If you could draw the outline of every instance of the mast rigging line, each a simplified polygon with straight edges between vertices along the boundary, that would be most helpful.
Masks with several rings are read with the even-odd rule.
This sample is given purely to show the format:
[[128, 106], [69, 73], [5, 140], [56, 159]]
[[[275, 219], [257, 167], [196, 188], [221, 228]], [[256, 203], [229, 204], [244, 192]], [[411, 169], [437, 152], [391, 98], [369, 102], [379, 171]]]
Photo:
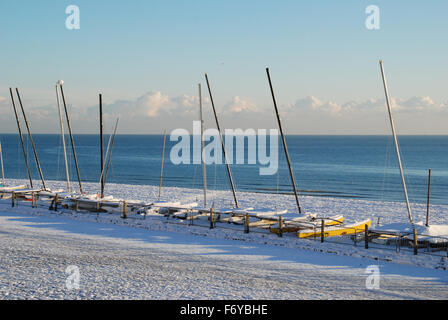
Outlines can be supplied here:
[[83, 192], [79, 169], [76, 152], [74, 141], [71, 128], [68, 112], [64, 93], [62, 84], [63, 82], [62, 80], [58, 82], [60, 89], [64, 107], [65, 114], [66, 116], [67, 125], [69, 133], [72, 149], [77, 175], [80, 193], [82, 194], [85, 192]]
[[116, 134], [116, 129], [118, 125], [118, 119], [120, 118], [117, 118], [111, 133], [108, 140], [108, 144], [107, 144], [105, 157], [104, 159], [106, 160], [103, 165], [100, 176], [99, 183], [101, 183], [103, 176], [105, 177], [107, 176], [107, 172], [106, 168], [108, 167], [108, 161], [107, 161], [110, 149], [112, 139], [113, 139], [115, 132]]
[[16, 120], [22, 147], [23, 152], [25, 160], [25, 162], [30, 183], [30, 187], [33, 188], [33, 183], [30, 171], [29, 163], [25, 146], [23, 139], [23, 136], [17, 111], [16, 107], [12, 90], [12, 88], [9, 88], [13, 108]]
[[408, 195], [405, 178], [403, 170], [398, 141], [397, 137], [393, 118], [391, 109], [388, 89], [382, 59], [379, 62], [386, 100], [386, 104], [389, 115], [390, 124], [393, 136], [398, 163], [402, 182], [404, 197], [405, 197], [406, 205], [408, 213], [408, 217], [411, 224], [414, 225], [411, 208], [410, 205]]
[[26, 127], [31, 144], [36, 164], [42, 183], [44, 191], [45, 189], [46, 191], [46, 186], [39, 160], [35, 146], [33, 138], [31, 132], [26, 116], [19, 91], [18, 88], [15, 88], [17, 96], [19, 101], [19, 105], [20, 105], [23, 117]]
[[114, 142], [118, 126], [119, 118], [117, 118], [115, 125], [114, 131], [112, 137], [110, 149], [110, 152], [108, 149], [106, 153], [107, 164], [105, 173], [103, 178], [104, 182], [104, 186], [106, 185], [109, 168], [111, 164], [111, 159], [113, 150]]

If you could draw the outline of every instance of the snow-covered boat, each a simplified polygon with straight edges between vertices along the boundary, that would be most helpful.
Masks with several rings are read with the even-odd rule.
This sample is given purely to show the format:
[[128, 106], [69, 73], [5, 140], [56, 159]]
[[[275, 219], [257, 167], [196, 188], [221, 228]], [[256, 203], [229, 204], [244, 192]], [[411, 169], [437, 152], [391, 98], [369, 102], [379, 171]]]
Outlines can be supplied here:
[[[33, 194], [37, 195], [41, 190], [42, 192], [42, 189], [38, 188], [30, 188], [24, 187], [26, 188], [22, 188], [13, 190], [10, 191], [10, 194], [14, 193], [15, 198], [19, 200], [29, 200], [31, 199]], [[37, 198], [37, 196], [36, 195], [36, 200]]]
[[[137, 213], [147, 213], [147, 208], [151, 207], [151, 204], [143, 201], [135, 200], [126, 200], [115, 198], [112, 196], [106, 196], [102, 198], [100, 195], [93, 194], [89, 195], [74, 196], [66, 197], [63, 201], [63, 207], [74, 210], [83, 210], [97, 212], [120, 213], [126, 212], [126, 214]], [[124, 207], [126, 203], [126, 209]]]
[[3, 154], [1, 142], [0, 143], [0, 169], [1, 173], [0, 192], [0, 199], [6, 199], [11, 197], [12, 192], [25, 189], [29, 187], [26, 185], [9, 186], [6, 184], [5, 177], [3, 159]]
[[[273, 218], [274, 216], [283, 214], [288, 213], [286, 209], [281, 210], [262, 208], [256, 208], [258, 209], [235, 210], [232, 212], [233, 216], [229, 218], [229, 223], [240, 224], [245, 224], [246, 215], [250, 216], [249, 217], [249, 223], [252, 223], [253, 227], [255, 222], [260, 222], [266, 218]], [[272, 221], [275, 219], [269, 219]]]
[[[278, 125], [282, 140], [282, 143], [288, 167], [289, 173], [298, 211], [298, 216], [293, 217], [297, 223], [300, 222], [311, 222], [315, 220], [315, 216], [302, 214], [302, 210], [299, 201], [299, 197], [290, 158], [285, 137], [282, 126], [281, 119], [278, 108], [270, 75], [269, 68], [266, 68], [266, 71], [274, 108], [278, 124]], [[278, 225], [277, 232], [281, 232], [283, 230], [283, 226]], [[298, 226], [293, 226], [290, 228], [294, 228]], [[284, 217], [282, 217], [282, 220], [285, 220]]]
[[344, 219], [344, 215], [335, 215], [335, 216], [324, 218], [320, 218], [295, 220], [283, 220], [282, 223], [283, 224], [281, 230], [278, 223], [277, 223], [269, 228], [270, 232], [278, 234], [280, 231], [283, 233], [296, 232], [300, 230], [321, 227], [322, 221], [324, 222], [324, 226], [333, 226], [342, 224]]
[[194, 208], [198, 206], [198, 202], [193, 202], [191, 203], [187, 203], [174, 206], [171, 206], [162, 208], [161, 213], [162, 213], [169, 216], [169, 215], [173, 215], [175, 217], [182, 219], [186, 219], [188, 215]]
[[392, 240], [393, 244], [397, 238], [404, 240], [414, 241], [414, 229], [416, 229], [418, 243], [441, 244], [448, 244], [448, 225], [427, 225], [423, 222], [418, 222], [413, 225], [406, 223], [395, 223], [379, 226], [372, 227], [372, 241], [387, 244]]
[[[414, 240], [414, 233], [419, 234], [415, 240], [429, 243], [434, 242], [448, 243], [448, 226], [444, 225], [429, 225], [427, 215], [427, 220], [425, 224], [423, 222], [415, 223], [413, 217], [407, 191], [406, 182], [401, 160], [400, 150], [399, 148], [391, 106], [389, 99], [389, 94], [382, 60], [379, 61], [388, 112], [392, 134], [394, 140], [395, 150], [398, 162], [405, 201], [408, 214], [409, 223], [396, 223], [378, 227], [375, 227], [372, 233], [372, 237], [374, 241], [380, 240], [387, 244], [391, 240], [402, 239], [403, 237]], [[428, 187], [428, 209], [429, 207], [429, 185]]]
[[10, 193], [14, 192], [12, 191], [23, 190], [27, 188], [27, 185], [10, 186], [2, 185], [0, 188], [0, 193]]
[[[231, 216], [232, 212], [236, 208], [227, 208], [224, 207], [220, 208], [213, 208], [213, 221], [218, 222], [228, 222], [228, 220]], [[192, 218], [202, 220], [210, 221], [211, 213], [211, 208], [197, 207], [195, 209], [196, 211], [196, 215], [192, 215]], [[246, 210], [252, 209], [250, 208], [246, 208]]]

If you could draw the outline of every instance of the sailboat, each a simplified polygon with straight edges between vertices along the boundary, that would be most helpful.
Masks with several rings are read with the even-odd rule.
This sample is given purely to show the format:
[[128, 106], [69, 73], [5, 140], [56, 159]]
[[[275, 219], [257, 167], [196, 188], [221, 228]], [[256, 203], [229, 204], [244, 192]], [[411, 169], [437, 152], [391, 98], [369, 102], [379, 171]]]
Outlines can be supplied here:
[[[103, 155], [104, 157], [103, 148], [103, 136], [102, 132], [103, 128], [102, 115], [102, 95], [99, 94], [100, 123], [100, 144], [101, 166], [100, 186], [101, 194], [85, 194], [82, 190], [81, 180], [79, 178], [80, 194], [74, 194], [65, 198], [64, 203], [66, 207], [71, 208], [94, 211], [102, 211], [103, 207], [102, 200], [106, 201], [113, 200], [113, 197], [104, 197], [104, 166]], [[118, 203], [114, 203], [109, 206], [115, 208], [121, 205]], [[67, 181], [67, 185], [69, 189], [68, 171], [68, 167], [66, 167]], [[66, 110], [65, 99], [63, 97], [65, 110]], [[62, 81], [59, 82], [61, 89], [62, 87]], [[72, 136], [70, 133], [72, 143], [73, 141]], [[74, 146], [73, 142], [72, 147]]]
[[[287, 220], [283, 219], [285, 214], [287, 214], [287, 209], [252, 208], [245, 210], [234, 210], [233, 215], [228, 221], [238, 224], [242, 224], [246, 223], [247, 216], [249, 218], [248, 225], [251, 226], [265, 228], [269, 229], [273, 233], [294, 232], [302, 228], [309, 228], [317, 218], [317, 216], [313, 214], [303, 215], [299, 216], [295, 214]], [[285, 138], [283, 133], [283, 129], [276, 102], [271, 80], [268, 67], [266, 70], [276, 115], [282, 139], [283, 146], [289, 170], [292, 185], [295, 197], [298, 213], [301, 214], [301, 207], [299, 202], [298, 193]], [[325, 224], [332, 225], [342, 223], [343, 216], [336, 216], [324, 220]]]
[[[67, 185], [67, 193], [60, 197], [58, 197], [64, 207], [70, 209], [79, 209], [94, 210], [99, 209], [97, 201], [95, 201], [98, 195], [94, 194], [85, 194], [82, 185], [75, 145], [71, 128], [70, 118], [68, 112], [63, 86], [64, 80], [59, 80], [56, 85], [56, 92], [57, 102], [63, 146]], [[62, 99], [64, 110], [72, 151], [72, 153], [76, 170], [79, 188], [79, 193], [72, 192], [70, 184], [68, 163], [67, 160], [65, 145], [65, 135], [63, 127], [62, 114], [60, 105], [59, 90]]]
[[415, 223], [413, 216], [409, 200], [406, 183], [401, 161], [400, 151], [396, 134], [395, 126], [391, 108], [388, 89], [382, 60], [379, 61], [386, 100], [387, 107], [395, 148], [402, 185], [409, 223], [397, 223], [375, 227], [375, 233], [381, 234], [382, 231], [390, 234], [388, 235], [410, 234], [409, 239], [413, 240], [413, 233], [415, 233], [427, 235], [420, 238], [421, 241], [438, 244], [442, 243], [445, 245], [448, 241], [448, 225], [431, 225], [420, 222]]
[[[394, 142], [395, 150], [398, 163], [403, 191], [408, 217], [408, 219], [412, 229], [415, 228], [407, 190], [406, 182], [403, 170], [401, 159], [400, 151], [393, 117], [390, 102], [388, 88], [382, 60], [379, 61], [379, 62], [382, 79], [386, 101], [386, 104], [388, 112], [390, 125]], [[389, 231], [400, 232], [400, 231], [393, 227], [389, 226], [376, 227], [375, 229], [384, 231], [385, 230]], [[400, 229], [402, 226], [400, 223]], [[390, 230], [394, 229], [396, 230]]]
[[[196, 219], [198, 215], [192, 215], [193, 210], [198, 208], [198, 203], [196, 202], [181, 203], [180, 201], [161, 201], [162, 179], [163, 175], [164, 161], [165, 156], [166, 134], [166, 130], [164, 130], [164, 135], [162, 155], [161, 169], [159, 189], [158, 200], [151, 205], [153, 211], [158, 213], [163, 214], [168, 217], [172, 215], [173, 217], [181, 219]], [[199, 92], [200, 108], [202, 108], [201, 91], [201, 87], [199, 83]], [[206, 195], [205, 190], [206, 186], [204, 184], [204, 203], [206, 203]]]
[[33, 151], [34, 156], [39, 173], [42, 183], [42, 188], [36, 188], [34, 187], [29, 164], [28, 157], [24, 143], [22, 131], [12, 88], [9, 88], [13, 109], [16, 121], [21, 144], [28, 176], [29, 181], [29, 185], [23, 185], [7, 187], [2, 187], [0, 190], [3, 193], [2, 198], [12, 196], [12, 192], [18, 199], [28, 199], [33, 198], [33, 201], [35, 195], [44, 190], [48, 190], [45, 183], [35, 145], [32, 137], [31, 132], [26, 116], [20, 94], [18, 88], [15, 89], [18, 99], [24, 121], [27, 129], [28, 135]]
[[[357, 234], [364, 233], [366, 228], [370, 227], [371, 223], [371, 219], [366, 219], [362, 221], [350, 224], [346, 224], [339, 226], [335, 226], [325, 227], [324, 232], [324, 236], [327, 237], [340, 236]], [[318, 224], [311, 228], [305, 229], [301, 229], [297, 231], [297, 236], [300, 238], [309, 238], [320, 237], [322, 233], [321, 229], [320, 229]]]
[[[49, 201], [51, 201], [51, 207], [61, 204], [66, 207], [68, 207], [64, 200], [77, 197], [83, 194], [82, 184], [79, 172], [76, 150], [72, 133], [70, 120], [67, 107], [63, 86], [64, 80], [58, 80], [55, 86], [57, 106], [59, 119], [61, 138], [64, 158], [66, 181], [67, 186], [66, 191], [60, 190], [54, 192], [44, 191], [40, 192], [40, 196]], [[75, 192], [71, 187], [67, 154], [65, 138], [63, 115], [61, 108], [61, 96], [62, 99], [67, 126], [71, 144], [73, 156], [77, 174], [79, 186], [79, 193]]]
[[161, 200], [162, 193], [163, 179], [164, 162], [165, 158], [166, 134], [166, 130], [164, 130], [163, 138], [163, 142], [161, 163], [160, 180], [157, 201], [151, 203], [148, 209], [141, 213], [145, 215], [150, 214], [162, 214], [168, 216], [173, 213], [178, 213], [180, 218], [182, 217], [184, 211], [184, 207], [182, 206], [180, 201]]
[[[56, 93], [57, 105], [59, 118], [61, 137], [63, 153], [64, 157], [65, 171], [66, 178], [67, 188], [65, 192], [41, 192], [40, 195], [52, 200], [52, 206], [56, 204], [55, 202], [62, 203], [65, 198], [71, 196], [75, 194], [71, 188], [69, 170], [67, 154], [66, 147], [65, 139], [64, 124], [63, 119], [60, 102], [60, 98], [58, 90], [59, 85], [62, 88], [63, 80], [59, 80], [55, 85]], [[63, 93], [63, 89], [61, 89], [62, 94]], [[65, 96], [64, 98], [64, 104], [65, 102]]]
[[[64, 198], [63, 202], [64, 206], [71, 209], [92, 211], [95, 212], [109, 212], [107, 213], [122, 212], [133, 213], [148, 205], [148, 204], [142, 201], [134, 200], [125, 200], [116, 198], [111, 195], [106, 196], [104, 192], [105, 188], [107, 175], [110, 167], [113, 148], [118, 126], [119, 119], [117, 118], [114, 126], [113, 133], [109, 136], [109, 140], [107, 145], [106, 154], [104, 154], [103, 141], [103, 120], [102, 95], [100, 92], [99, 97], [99, 116], [100, 132], [99, 136], [100, 140], [100, 193], [87, 194], [82, 192], [81, 181], [79, 180], [81, 194], [73, 194]], [[78, 178], [79, 176], [79, 169], [78, 172]]]
[[[233, 208], [215, 208], [213, 202], [213, 219], [209, 208], [198, 208], [200, 212], [204, 213], [208, 220], [214, 219], [214, 221], [227, 222], [241, 224], [240, 213], [245, 213], [255, 209], [252, 207], [241, 208], [238, 201], [236, 193], [232, 174], [226, 152], [225, 146], [217, 113], [209, 80], [207, 73], [205, 73], [205, 78], [216, 126], [218, 131], [223, 155], [225, 162], [227, 174], [231, 188], [234, 206]], [[202, 110], [202, 100], [200, 97], [200, 109], [201, 131], [201, 162], [203, 167], [204, 187], [204, 206], [206, 207], [206, 181], [205, 174], [206, 174], [203, 150], [204, 146]], [[199, 93], [201, 97], [201, 90], [199, 84]]]

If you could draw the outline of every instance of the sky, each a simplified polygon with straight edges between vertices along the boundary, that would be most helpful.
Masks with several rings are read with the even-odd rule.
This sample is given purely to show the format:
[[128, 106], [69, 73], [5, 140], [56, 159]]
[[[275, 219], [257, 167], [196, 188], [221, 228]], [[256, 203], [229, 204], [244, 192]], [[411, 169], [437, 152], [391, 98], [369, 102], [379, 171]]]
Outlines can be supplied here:
[[[98, 133], [98, 93], [103, 95], [106, 130], [111, 131], [116, 118], [120, 117], [119, 134], [160, 134], [165, 129], [183, 128], [191, 130], [193, 121], [199, 117], [198, 83], [202, 85], [206, 127], [214, 127], [204, 74], [208, 74], [217, 111], [223, 128], [277, 128], [265, 68], [269, 67], [285, 131], [289, 134], [390, 134], [378, 60], [383, 58], [398, 134], [448, 134], [447, 53], [448, 1], [325, 1], [205, 0], [161, 1], [155, 0], [105, 1], [61, 0], [23, 1], [2, 0], [0, 4], [0, 133], [17, 133], [8, 88], [19, 87], [32, 131], [36, 133], [59, 133], [55, 90], [56, 81], [62, 78], [74, 133]], [[66, 7], [75, 4], [79, 9], [79, 29], [68, 29]], [[379, 8], [379, 29], [369, 30], [365, 23], [370, 14], [365, 11], [370, 4]]]

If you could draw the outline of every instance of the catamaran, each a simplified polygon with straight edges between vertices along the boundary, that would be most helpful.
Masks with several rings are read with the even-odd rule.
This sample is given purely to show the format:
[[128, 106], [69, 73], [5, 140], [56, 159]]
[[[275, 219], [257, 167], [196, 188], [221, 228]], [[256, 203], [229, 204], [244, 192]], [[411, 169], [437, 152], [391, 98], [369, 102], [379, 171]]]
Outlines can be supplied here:
[[[432, 243], [443, 243], [444, 246], [448, 241], [448, 225], [429, 225], [428, 220], [428, 216], [426, 223], [420, 222], [415, 223], [413, 216], [409, 200], [401, 159], [399, 146], [393, 117], [391, 107], [387, 83], [382, 60], [379, 61], [383, 84], [386, 100], [386, 104], [389, 116], [390, 124], [399, 168], [405, 203], [406, 203], [407, 215], [409, 223], [397, 223], [375, 227], [373, 231], [378, 232], [381, 238], [385, 233], [387, 238], [388, 238], [387, 234], [392, 237], [399, 235], [410, 234], [409, 238], [413, 240], [413, 232], [425, 235], [420, 240]], [[429, 189], [428, 191], [428, 198], [429, 196]], [[428, 203], [428, 210], [429, 208], [429, 201]]]
[[[119, 211], [123, 211], [124, 200], [116, 199], [112, 196], [104, 196], [105, 180], [109, 167], [113, 145], [118, 125], [118, 118], [116, 121], [113, 133], [109, 138], [107, 149], [106, 158], [104, 158], [103, 138], [102, 99], [102, 94], [99, 94], [99, 107], [100, 139], [100, 154], [101, 158], [100, 169], [100, 193], [96, 194], [86, 194], [83, 192], [76, 155], [71, 129], [64, 96], [62, 86], [63, 81], [59, 81], [58, 84], [61, 90], [71, 142], [76, 165], [80, 192], [79, 194], [69, 194], [64, 197], [62, 203], [64, 207], [72, 209], [81, 210], [110, 212]], [[70, 189], [67, 161], [66, 162], [67, 187], [69, 191]], [[135, 201], [129, 201], [130, 211], [134, 209]], [[60, 116], [61, 130], [61, 134], [64, 140], [64, 136], [62, 123], [62, 119]], [[59, 96], [57, 93], [58, 108], [59, 110]], [[104, 161], [104, 159], [109, 159], [108, 161]]]
[[[51, 200], [54, 202], [51, 204], [55, 204], [55, 202], [62, 202], [67, 197], [74, 195], [71, 189], [69, 170], [67, 155], [66, 148], [64, 126], [63, 119], [61, 109], [59, 92], [58, 91], [58, 87], [61, 86], [61, 91], [63, 95], [62, 83], [63, 85], [63, 80], [59, 80], [55, 85], [56, 93], [57, 105], [59, 118], [62, 146], [64, 158], [65, 170], [67, 187], [66, 191], [52, 192], [40, 192], [40, 196], [47, 200]], [[68, 124], [69, 123], [68, 114], [66, 112]], [[64, 106], [65, 104], [65, 96], [64, 98]]]
[[[315, 214], [302, 214], [302, 209], [300, 204], [294, 175], [284, 134], [282, 124], [277, 105], [270, 75], [269, 68], [266, 68], [267, 77], [272, 98], [275, 112], [282, 140], [283, 147], [293, 189], [297, 208], [299, 216], [296, 214], [292, 216], [280, 215], [282, 219], [277, 218], [275, 223], [270, 223], [269, 228], [271, 232], [281, 234], [284, 232], [300, 232], [300, 230], [306, 230], [311, 228], [314, 230], [316, 226], [323, 223], [324, 225], [329, 226], [339, 225], [343, 223], [344, 216], [340, 215], [336, 215], [331, 217], [320, 217]], [[268, 215], [263, 217], [266, 222], [275, 220]], [[300, 237], [299, 233], [296, 234]]]
[[[13, 109], [16, 121], [20, 139], [26, 167], [29, 180], [29, 185], [9, 186], [4, 186], [0, 188], [0, 192], [2, 193], [2, 198], [11, 197], [14, 192], [14, 197], [21, 199], [27, 199], [31, 198], [34, 200], [35, 195], [42, 191], [48, 190], [45, 183], [36, 149], [29, 125], [26, 116], [20, 94], [18, 88], [15, 89], [18, 99], [22, 114], [27, 130], [29, 139], [33, 150], [34, 156], [39, 173], [42, 183], [42, 188], [34, 188], [33, 181], [31, 175], [28, 158], [23, 138], [19, 117], [17, 110], [13, 92], [11, 87], [9, 88]], [[2, 175], [4, 175], [3, 170], [3, 159], [2, 162]], [[4, 181], [1, 183], [4, 185]]]
[[226, 166], [227, 174], [231, 187], [234, 203], [234, 208], [215, 208], [213, 203], [212, 207], [207, 207], [206, 173], [203, 149], [204, 151], [204, 123], [202, 115], [202, 99], [201, 84], [198, 84], [199, 94], [199, 113], [201, 124], [201, 162], [203, 170], [203, 179], [204, 199], [202, 207], [197, 205], [199, 204], [195, 202], [178, 206], [164, 207], [163, 211], [178, 218], [185, 219], [211, 219], [211, 210], [220, 213], [213, 216], [213, 220], [218, 220], [223, 215], [232, 215], [235, 209], [240, 209], [230, 168], [227, 157], [223, 138], [212, 94], [210, 84], [206, 73], [205, 76], [216, 125], [219, 133], [222, 150]]
[[[83, 210], [97, 212], [119, 213], [123, 212], [130, 213], [142, 213], [146, 214], [147, 210], [152, 204], [144, 201], [136, 200], [126, 200], [116, 198], [110, 195], [108, 196], [105, 195], [105, 187], [111, 162], [113, 148], [118, 126], [119, 119], [116, 120], [112, 133], [109, 138], [106, 150], [106, 154], [104, 154], [103, 139], [103, 121], [102, 98], [102, 94], [99, 94], [99, 99], [100, 149], [100, 192], [89, 194], [84, 193], [82, 187], [76, 157], [76, 152], [74, 146], [65, 100], [62, 89], [62, 80], [59, 83], [63, 99], [73, 152], [75, 159], [75, 163], [77, 170], [80, 194], [73, 193], [66, 196], [63, 199], [62, 205], [67, 208], [78, 210]], [[66, 169], [67, 173], [67, 184], [69, 187], [68, 173], [68, 169]]]

